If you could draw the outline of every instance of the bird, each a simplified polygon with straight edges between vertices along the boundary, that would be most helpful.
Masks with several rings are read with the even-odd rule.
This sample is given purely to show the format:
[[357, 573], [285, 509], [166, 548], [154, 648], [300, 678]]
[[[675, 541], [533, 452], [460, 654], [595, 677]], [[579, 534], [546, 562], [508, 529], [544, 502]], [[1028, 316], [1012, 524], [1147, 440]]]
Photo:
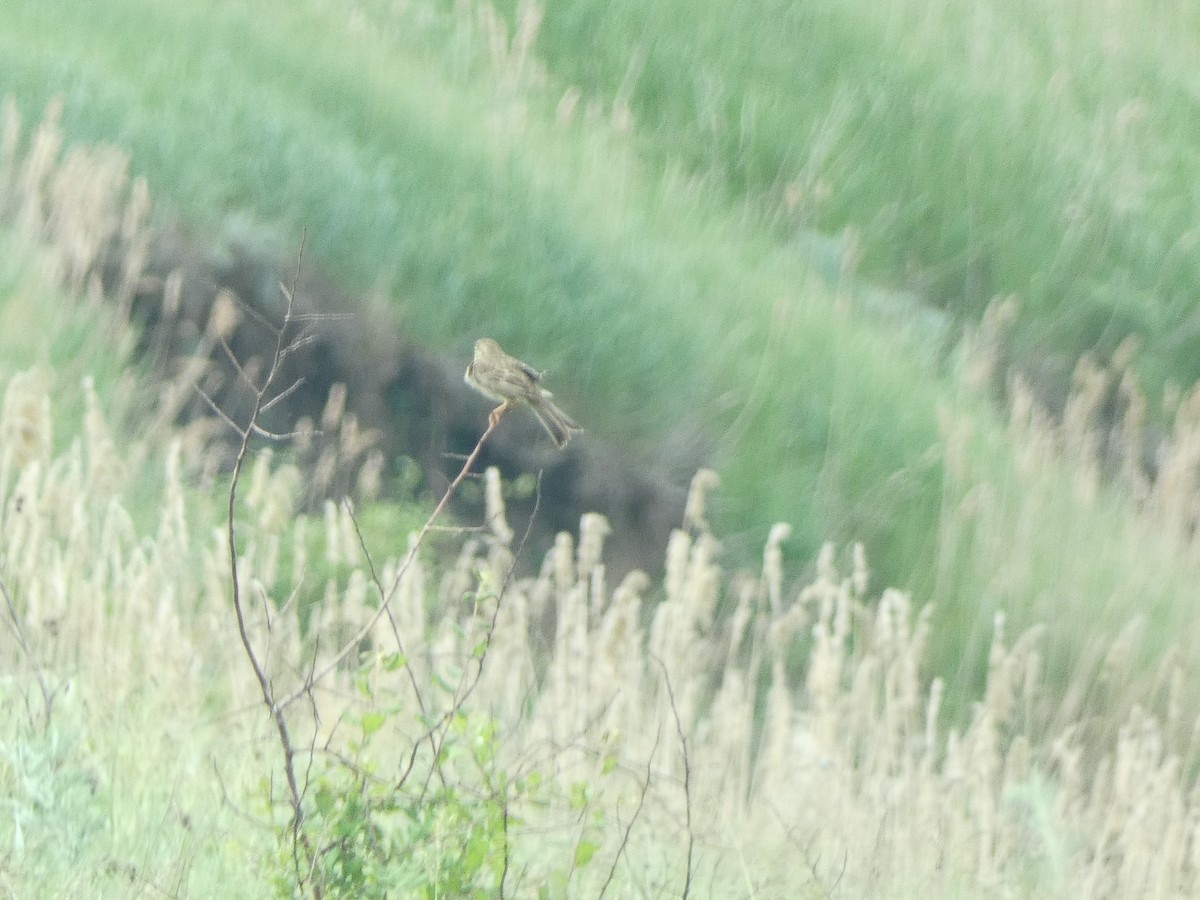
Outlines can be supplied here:
[[515, 405], [523, 403], [531, 409], [559, 449], [565, 448], [572, 436], [583, 431], [576, 423], [552, 402], [552, 394], [540, 385], [543, 373], [505, 352], [496, 341], [490, 338], [481, 338], [475, 342], [473, 358], [464, 375], [465, 382], [483, 395], [500, 403], [489, 415], [489, 425], [494, 427], [506, 410]]

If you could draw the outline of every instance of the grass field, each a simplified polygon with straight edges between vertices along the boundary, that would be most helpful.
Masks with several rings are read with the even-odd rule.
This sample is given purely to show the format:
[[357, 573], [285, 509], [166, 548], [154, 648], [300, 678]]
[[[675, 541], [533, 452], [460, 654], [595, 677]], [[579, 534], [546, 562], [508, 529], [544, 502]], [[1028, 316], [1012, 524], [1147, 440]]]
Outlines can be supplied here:
[[[1042, 673], [1009, 737], [1024, 736], [1039, 773], [1007, 782], [1031, 818], [936, 882], [947, 894], [1028, 878], [1044, 896], [1070, 896], [1112, 873], [1067, 847], [1108, 838], [1056, 832], [1073, 820], [1058, 737], [1073, 727], [1088, 766], [1116, 752], [1141, 707], [1190, 773], [1189, 718], [1197, 711], [1194, 522], [1195, 317], [1196, 45], [1195, 11], [1184, 3], [1024, 6], [1008, 4], [781, 5], [766, 11], [713, 1], [700, 16], [686, 3], [428, 4], [216, 4], [193, 10], [156, 2], [15, 3], [0, 9], [0, 91], [12, 96], [26, 126], [0, 159], [4, 207], [20, 212], [20, 173], [33, 123], [59, 95], [66, 145], [110, 141], [149, 182], [156, 222], [178, 218], [202, 232], [246, 234], [286, 254], [307, 230], [310, 261], [351, 289], [387, 297], [399, 328], [462, 357], [483, 332], [553, 371], [556, 392], [594, 435], [678, 474], [706, 461], [722, 475], [712, 517], [730, 568], [754, 561], [775, 521], [793, 526], [780, 548], [787, 572], [814, 578], [819, 547], [864, 543], [872, 587], [858, 590], [852, 659], [834, 680], [852, 697], [822, 726], [860, 736], [823, 754], [846, 764], [848, 809], [885, 787], [860, 770], [864, 699], [853, 693], [881, 587], [891, 583], [936, 606], [913, 692], [940, 674], [947, 720], [986, 743], [973, 702], [997, 689], [994, 619], [1003, 610], [1011, 632], [1046, 626], [1020, 659]], [[161, 535], [169, 435], [158, 435], [133, 456], [147, 477], [106, 480], [80, 446], [80, 423], [108, 416], [118, 434], [152, 390], [127, 369], [130, 339], [94, 309], [58, 299], [71, 270], [46, 277], [43, 262], [76, 253], [47, 227], [3, 236], [3, 375], [11, 393], [55, 398], [40, 460], [64, 479], [78, 466], [98, 481], [94, 530], [105, 533], [104, 498], [117, 495], [130, 523], [111, 563]], [[67, 754], [71, 829], [95, 818], [136, 843], [148, 808], [172, 816], [168, 775], [137, 792], [94, 790], [93, 774], [162, 763], [106, 732], [160, 719], [190, 730], [196, 708], [254, 723], [233, 769], [249, 781], [273, 771], [250, 695], [206, 683], [211, 670], [237, 666], [228, 630], [207, 631], [223, 610], [211, 559], [205, 573], [156, 590], [191, 603], [175, 625], [202, 660], [125, 708], [109, 708], [95, 685], [105, 655], [81, 648], [61, 672], [78, 674], [81, 730], [107, 763], [69, 742], [36, 751]], [[275, 846], [266, 814], [246, 832], [197, 771], [203, 747], [190, 765], [226, 846], [181, 864], [177, 840], [212, 842], [174, 832], [153, 848], [125, 844], [73, 857], [119, 881], [132, 865], [162, 889], [171, 857], [187, 871], [175, 892], [195, 897]], [[696, 648], [679, 675], [701, 696], [773, 674], [801, 711], [819, 709], [815, 638], [805, 628], [820, 620], [815, 599], [771, 632], [797, 635], [786, 654], [757, 634], [739, 659], [718, 644]], [[1090, 448], [1114, 423], [1096, 379], [1121, 379], [1120, 343], [1133, 334], [1142, 344], [1130, 370], [1148, 390], [1147, 418], [1174, 429], [1154, 486], [1099, 473]], [[578, 850], [599, 841], [612, 859], [630, 807], [596, 802], [611, 817], [536, 877], [596, 894]], [[758, 799], [772, 783], [747, 731], [738, 774], [746, 833], [772, 828]], [[1060, 424], [1002, 407], [990, 388], [1015, 366], [1063, 416]], [[911, 807], [952, 795], [951, 749], [922, 762], [899, 754], [882, 767], [923, 766]], [[868, 865], [846, 883], [883, 896], [920, 888], [929, 872]], [[1123, 850], [1122, 889], [1183, 883], [1190, 838], [1180, 838], [1178, 866], [1154, 882], [1138, 849]], [[204, 548], [220, 514], [212, 500], [181, 485]], [[22, 610], [37, 579], [67, 571], [54, 554], [32, 560], [15, 592]], [[1020, 303], [1011, 324], [990, 331], [983, 310], [1006, 294]], [[654, 669], [643, 658], [629, 695], [663, 699]], [[814, 897], [853, 890], [822, 869], [803, 876]], [[137, 694], [165, 664], [146, 662], [120, 685]], [[25, 475], [9, 462], [5, 538], [11, 560], [12, 492]], [[652, 735], [638, 735], [625, 763], [650, 766]], [[925, 726], [909, 695], [896, 727], [918, 735]], [[1086, 352], [1113, 371], [1074, 380], [1076, 361]], [[8, 786], [33, 763], [8, 745]], [[743, 893], [770, 896], [776, 874], [763, 869]], [[709, 858], [713, 886], [744, 848]], [[551, 723], [511, 725], [535, 748]], [[576, 639], [599, 642], [604, 601]], [[45, 535], [85, 520], [65, 511], [46, 519]], [[107, 586], [105, 613], [124, 610], [125, 587]], [[1150, 759], [1167, 799], [1185, 788]], [[490, 818], [495, 808], [447, 805], [445, 813]], [[904, 847], [876, 843], [874, 859], [903, 860]], [[60, 842], [46, 817], [38, 858]], [[6, 716], [20, 720], [19, 693], [6, 692]], [[1183, 400], [1160, 405], [1157, 394], [1173, 382]], [[76, 889], [60, 870], [52, 894]], [[1119, 800], [1092, 794], [1093, 812]], [[960, 809], [936, 812], [945, 828]]]
[[[559, 96], [504, 77], [516, 63], [487, 55], [486, 31], [449, 13], [430, 12], [430, 46], [420, 51], [400, 26], [388, 31], [337, 19], [333, 29], [318, 7], [278, 7], [274, 25], [254, 25], [239, 4], [221, 5], [201, 26], [157, 4], [63, 10], [57, 23], [38, 5], [10, 14], [4, 58], [27, 118], [57, 92], [68, 97], [63, 121], [68, 133], [113, 140], [130, 150], [135, 170], [167, 188], [163, 207], [215, 229], [234, 211], [272, 224], [296, 245], [301, 227], [310, 228], [312, 258], [358, 287], [381, 288], [396, 298], [397, 318], [419, 338], [465, 351], [474, 335], [488, 331], [556, 373], [579, 372], [578, 384], [562, 377], [561, 395], [587, 420], [613, 423], [598, 435], [636, 448], [676, 469], [709, 457], [730, 483], [728, 531], [746, 553], [777, 517], [796, 522], [800, 555], [810, 557], [825, 535], [869, 540], [880, 567], [897, 580], [916, 577], [930, 553], [917, 554], [906, 535], [928, 534], [938, 491], [937, 467], [920, 459], [936, 438], [932, 413], [938, 389], [897, 336], [894, 317], [885, 330], [831, 310], [829, 291], [814, 286], [811, 264], [685, 171], [647, 169], [632, 147], [603, 122], [561, 125], [552, 114]], [[305, 49], [318, 27], [329, 50], [318, 64]], [[899, 491], [879, 488], [892, 475], [901, 482]], [[144, 27], [157, 37], [129, 38]]]
[[579, 85], [587, 95], [622, 98], [629, 107], [639, 145], [661, 168], [680, 161], [737, 201], [751, 203], [784, 240], [806, 225], [833, 234], [850, 225], [861, 233], [864, 271], [889, 283], [919, 288], [929, 301], [973, 320], [996, 294], [1018, 294], [1026, 308], [1013, 350], [1022, 358], [1065, 357], [1068, 367], [1084, 351], [1107, 355], [1131, 332], [1147, 340], [1146, 374], [1193, 384], [1200, 372], [1184, 345], [1196, 278], [1194, 212], [1187, 186], [1196, 173], [1196, 83], [1194, 68], [1196, 9], [1185, 3], [1157, 3], [1151, 8], [1060, 2], [1038, 5], [993, 3], [781, 4], [751, 13], [735, 2], [711, 2], [699, 16], [687, 2], [599, 3], [580, 0], [547, 8], [540, 32], [539, 57], [562, 83]]
[[[921, 676], [948, 624], [900, 592], [871, 593], [864, 555], [839, 571], [832, 545], [822, 553], [813, 582], [802, 587], [783, 577], [780, 528], [771, 533], [760, 574], [725, 581], [712, 534], [674, 535], [661, 585], [637, 576], [607, 587], [601, 567], [604, 523], [587, 519], [576, 543], [564, 535], [537, 577], [508, 581], [514, 536], [504, 523], [499, 479], [489, 476], [489, 529], [453, 560], [426, 558], [406, 570], [394, 550], [365, 563], [350, 516], [332, 504], [321, 518], [295, 517], [299, 473], [260, 454], [250, 462], [236, 509], [240, 585], [252, 597], [246, 628], [277, 697], [299, 696], [284, 708], [299, 769], [306, 845], [293, 838], [280, 744], [236, 635], [221, 498], [185, 479], [197, 448], [168, 428], [115, 442], [135, 414], [121, 378], [79, 380], [75, 356], [50, 351], [83, 322], [121, 341], [120, 323], [48, 282], [45, 264], [63, 256], [9, 235], [14, 277], [4, 295], [4, 314], [43, 324], [29, 367], [4, 366], [0, 487], [4, 524], [0, 793], [11, 816], [0, 822], [3, 888], [8, 896], [219, 897], [320, 896], [1175, 897], [1195, 891], [1197, 834], [1185, 659], [1147, 668], [1127, 635], [1096, 615], [1082, 648], [1102, 662], [1099, 673], [1052, 671], [1059, 622], [1022, 632], [997, 619], [988, 638], [986, 674], [979, 685]], [[391, 616], [366, 627], [371, 649], [336, 667], [347, 633], [373, 620], [372, 583], [395, 584]], [[1066, 477], [1026, 433], [1027, 471], [1048, 483]], [[947, 698], [956, 691], [974, 702], [960, 728], [946, 721]], [[294, 594], [316, 594], [302, 628]], [[722, 597], [734, 611], [722, 627], [711, 627]], [[790, 659], [798, 643], [808, 648], [799, 674]], [[990, 525], [982, 496], [976, 527]], [[157, 403], [145, 394], [136, 416]]]

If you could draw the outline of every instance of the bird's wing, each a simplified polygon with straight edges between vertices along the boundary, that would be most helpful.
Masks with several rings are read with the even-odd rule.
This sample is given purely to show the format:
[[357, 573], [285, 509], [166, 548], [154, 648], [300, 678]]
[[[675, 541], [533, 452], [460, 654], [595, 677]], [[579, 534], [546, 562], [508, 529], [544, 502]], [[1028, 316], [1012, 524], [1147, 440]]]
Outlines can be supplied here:
[[519, 361], [519, 365], [523, 372], [535, 383], [540, 381], [544, 373], [533, 368], [527, 364]]

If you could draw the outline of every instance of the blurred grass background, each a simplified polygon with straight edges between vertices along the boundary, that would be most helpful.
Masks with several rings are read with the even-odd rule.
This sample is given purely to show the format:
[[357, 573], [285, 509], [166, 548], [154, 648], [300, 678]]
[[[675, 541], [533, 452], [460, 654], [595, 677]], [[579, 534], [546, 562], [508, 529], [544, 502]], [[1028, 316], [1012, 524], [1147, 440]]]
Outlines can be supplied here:
[[[1086, 350], [1103, 359], [1130, 333], [1144, 341], [1137, 367], [1150, 392], [1197, 381], [1195, 184], [1200, 183], [1196, 8], [1184, 3], [1008, 3], [764, 4], [566, 0], [541, 8], [529, 3], [216, 3], [194, 8], [144, 0], [99, 3], [12, 0], [0, 12], [0, 92], [13, 95], [27, 121], [61, 95], [68, 139], [114, 141], [151, 184], [159, 213], [215, 233], [249, 220], [286, 250], [307, 230], [310, 259], [351, 288], [391, 298], [398, 326], [435, 348], [465, 356], [473, 338], [486, 333], [550, 371], [556, 393], [591, 434], [677, 473], [707, 459], [724, 478], [716, 524], [732, 560], [750, 560], [775, 520], [794, 524], [788, 558], [805, 567], [823, 540], [864, 542], [878, 583], [903, 586], [943, 604], [938, 666], [975, 671], [996, 609], [1059, 619], [1070, 665], [1070, 630], [1150, 610], [1149, 655], [1192, 624], [1184, 598], [1195, 564], [1148, 534], [1129, 537], [1122, 496], [1106, 493], [1104, 515], [1075, 495], [1068, 472], [1030, 487], [1003, 432], [1003, 415], [960, 384], [953, 344], [996, 295], [1016, 294], [1022, 307], [1003, 352], [1053, 396], [1066, 394], [1075, 360]], [[947, 426], [967, 433], [960, 460], [948, 460]], [[1085, 575], [1061, 565], [1069, 546]], [[998, 498], [983, 514], [974, 503], [982, 492]]]
[[[1106, 362], [1129, 335], [1142, 341], [1133, 367], [1149, 397], [1148, 417], [1172, 426], [1159, 392], [1174, 382], [1185, 393], [1200, 377], [1196, 211], [1200, 178], [1200, 9], [1181, 0], [1081, 2], [708, 3], [559, 0], [553, 4], [305, 0], [187, 7], [145, 0], [8, 0], [0, 9], [0, 96], [13, 96], [28, 132], [58, 96], [68, 144], [112, 141], [149, 182], [159, 222], [178, 220], [206, 235], [232, 234], [292, 255], [306, 230], [308, 260], [353, 291], [387, 300], [399, 329], [465, 362], [472, 340], [485, 333], [549, 371], [556, 394], [591, 434], [684, 478], [702, 460], [722, 473], [714, 523], [728, 571], [756, 560], [773, 521], [793, 523], [785, 554], [794, 569], [808, 569], [822, 541], [864, 541], [874, 595], [892, 583], [935, 605], [923, 675], [945, 675], [942, 728], [1002, 706], [1019, 719], [1002, 786], [979, 794], [1009, 814], [1031, 756], [1048, 776], [1037, 801], [1079, 824], [1069, 793], [1054, 793], [1112, 748], [1135, 771], [1114, 781], [1189, 794], [1200, 653], [1195, 535], [1200, 401], [1173, 427], [1174, 464], [1156, 489], [1098, 477], [1082, 445], [1096, 436], [1009, 414], [972, 370], [993, 350], [998, 373], [1023, 371], [1048, 403], [1066, 398], [1081, 354]], [[273, 836], [238, 808], [272, 766], [256, 751], [254, 706], [227, 698], [229, 623], [216, 614], [189, 621], [201, 592], [223, 600], [219, 572], [200, 565], [224, 510], [220, 498], [174, 484], [157, 457], [169, 435], [144, 445], [79, 423], [129, 423], [148, 389], [129, 368], [131, 339], [101, 309], [62, 298], [36, 247], [0, 228], [0, 377], [13, 397], [50, 395], [55, 464], [40, 475], [77, 567], [54, 568], [60, 535], [31, 540], [44, 597], [16, 591], [18, 606], [49, 598], [95, 614], [125, 642], [116, 648], [80, 614], [47, 625], [45, 647], [62, 651], [55, 628], [83, 629], [95, 654], [52, 660], [62, 695], [44, 743], [28, 739], [32, 714], [16, 688], [4, 692], [0, 782], [13, 810], [3, 854], [17, 887], [102, 896], [264, 894]], [[1028, 681], [991, 659], [1012, 690], [982, 690], [998, 612], [1010, 637], [1045, 622], [1045, 635], [1024, 645]], [[1085, 865], [1115, 862], [1112, 822], [1125, 819], [1163, 857], [1153, 830], [1099, 779], [1092, 810], [1115, 809]], [[1020, 309], [994, 347], [972, 336], [993, 298], [1013, 295]], [[411, 510], [382, 506], [362, 512], [371, 540], [407, 532]], [[98, 445], [124, 465], [120, 504], [89, 476]], [[144, 603], [177, 611], [195, 632], [151, 641], [144, 635], [173, 616], [119, 613]], [[897, 817], [866, 791], [865, 804], [893, 828], [928, 835], [931, 822]], [[326, 533], [315, 518], [280, 556], [285, 567]], [[179, 549], [168, 541], [176, 502], [196, 541]], [[346, 574], [313, 548], [305, 577]], [[860, 823], [835, 826], [877, 866]], [[248, 506], [246, 534], [269, 543], [283, 533], [255, 525]], [[1131, 708], [1158, 712], [1163, 731], [1138, 723]], [[1055, 864], [1052, 834], [1029, 857]], [[813, 639], [801, 629], [788, 647], [800, 658]], [[25, 148], [0, 147], [2, 169]], [[1090, 847], [1067, 829], [1061, 846]]]

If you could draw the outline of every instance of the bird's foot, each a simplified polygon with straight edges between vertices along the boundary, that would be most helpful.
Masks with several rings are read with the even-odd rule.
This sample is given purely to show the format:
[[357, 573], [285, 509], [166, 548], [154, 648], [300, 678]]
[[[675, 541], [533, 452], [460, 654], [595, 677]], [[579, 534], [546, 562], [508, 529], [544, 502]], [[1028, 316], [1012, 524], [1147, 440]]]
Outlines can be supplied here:
[[506, 401], [498, 406], [489, 413], [489, 428], [495, 428], [502, 417], [509, 407], [509, 403]]

